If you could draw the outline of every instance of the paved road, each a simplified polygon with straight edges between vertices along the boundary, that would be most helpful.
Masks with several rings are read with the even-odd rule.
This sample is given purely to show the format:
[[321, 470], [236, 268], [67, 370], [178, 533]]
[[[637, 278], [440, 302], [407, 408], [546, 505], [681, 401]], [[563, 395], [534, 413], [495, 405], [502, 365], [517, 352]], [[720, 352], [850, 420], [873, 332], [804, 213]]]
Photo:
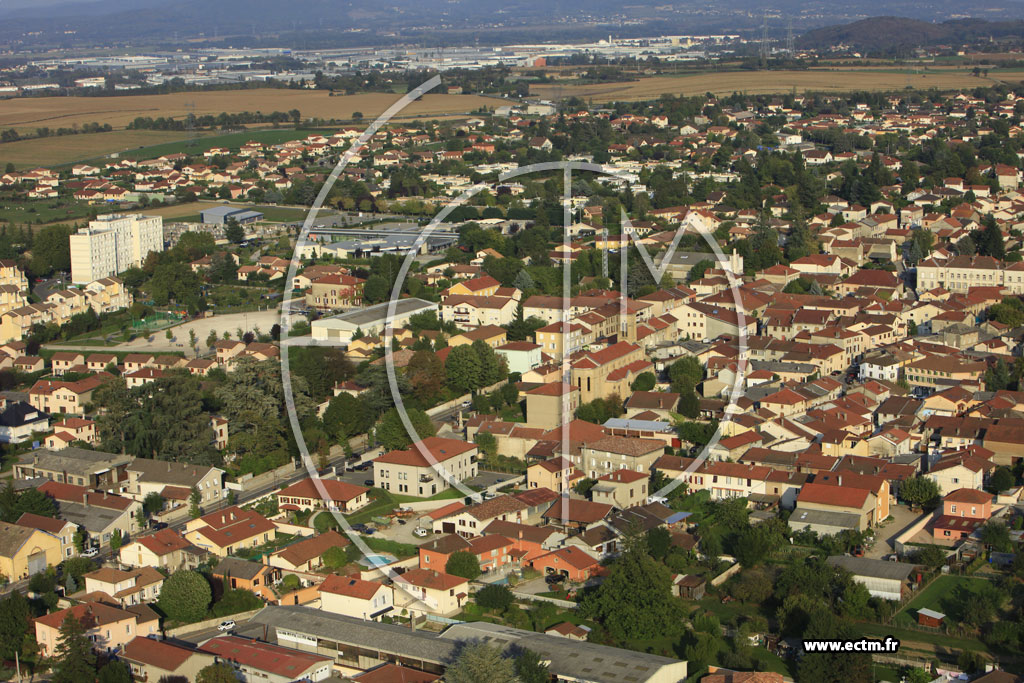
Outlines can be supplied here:
[[906, 505], [897, 504], [890, 507], [890, 513], [893, 519], [877, 532], [876, 540], [872, 547], [864, 553], [866, 558], [880, 559], [886, 555], [894, 552], [896, 539], [910, 526], [919, 520], [920, 515], [911, 511]]

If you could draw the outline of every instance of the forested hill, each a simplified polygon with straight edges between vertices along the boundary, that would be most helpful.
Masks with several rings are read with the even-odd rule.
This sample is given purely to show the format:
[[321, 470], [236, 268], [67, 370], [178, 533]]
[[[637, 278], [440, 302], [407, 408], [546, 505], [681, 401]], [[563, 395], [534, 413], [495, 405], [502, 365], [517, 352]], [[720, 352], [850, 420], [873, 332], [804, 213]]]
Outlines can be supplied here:
[[989, 21], [977, 19], [952, 20], [936, 23], [896, 16], [879, 16], [841, 25], [834, 25], [812, 30], [802, 35], [797, 42], [798, 46], [807, 49], [827, 49], [832, 46], [843, 45], [866, 52], [898, 53], [916, 47], [944, 44], [956, 44], [988, 39], [1011, 39], [1024, 40], [1024, 21]]

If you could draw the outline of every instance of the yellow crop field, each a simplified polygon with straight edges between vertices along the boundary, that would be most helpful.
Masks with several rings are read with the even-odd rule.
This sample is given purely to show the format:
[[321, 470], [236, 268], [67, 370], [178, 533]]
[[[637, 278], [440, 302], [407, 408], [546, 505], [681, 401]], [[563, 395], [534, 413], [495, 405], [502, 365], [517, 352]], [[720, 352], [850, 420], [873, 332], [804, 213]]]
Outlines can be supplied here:
[[992, 80], [974, 76], [967, 72], [916, 73], [911, 70], [866, 70], [845, 69], [841, 70], [773, 71], [746, 71], [703, 73], [673, 76], [655, 76], [629, 82], [576, 85], [531, 85], [531, 95], [548, 98], [575, 96], [592, 100], [597, 103], [654, 99], [663, 94], [684, 95], [697, 95], [705, 93], [726, 94], [741, 92], [752, 94], [765, 94], [809, 91], [901, 90], [909, 86], [918, 89], [936, 88], [946, 90], [992, 85]]
[[[0, 101], [0, 128], [10, 128], [30, 132], [41, 126], [56, 128], [95, 122], [108, 123], [115, 128], [123, 128], [137, 116], [156, 117], [160, 116], [182, 118], [191, 110], [197, 115], [256, 111], [265, 112], [299, 110], [303, 117], [350, 119], [354, 112], [362, 112], [366, 119], [372, 120], [402, 96], [391, 93], [371, 93], [333, 97], [326, 91], [275, 89], [253, 89], [255, 90], [194, 92], [159, 95], [100, 97], [40, 97], [16, 98]], [[404, 110], [400, 118], [430, 117], [469, 113], [483, 106], [500, 107], [501, 101], [493, 98], [471, 95], [427, 94]]]
[[123, 152], [142, 147], [183, 140], [187, 138], [187, 132], [169, 131], [120, 130], [103, 133], [96, 133], [23, 140], [0, 145], [0, 160], [3, 164], [12, 163], [19, 168], [32, 168], [40, 166], [55, 166], [98, 157], [116, 152]]

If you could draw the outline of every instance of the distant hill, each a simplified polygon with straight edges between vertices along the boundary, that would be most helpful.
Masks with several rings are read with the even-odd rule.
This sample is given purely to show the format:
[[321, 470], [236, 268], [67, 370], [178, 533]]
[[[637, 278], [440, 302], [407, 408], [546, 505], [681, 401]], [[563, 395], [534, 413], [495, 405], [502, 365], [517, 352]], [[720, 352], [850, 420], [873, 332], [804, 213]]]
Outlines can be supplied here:
[[874, 52], [901, 52], [917, 47], [941, 44], [954, 44], [992, 38], [998, 39], [1012, 37], [1024, 40], [1024, 21], [989, 21], [977, 19], [959, 19], [934, 23], [902, 17], [888, 16], [879, 16], [841, 25], [829, 26], [812, 30], [802, 35], [796, 42], [799, 47], [807, 49], [825, 49], [838, 45], [845, 45], [861, 51]]

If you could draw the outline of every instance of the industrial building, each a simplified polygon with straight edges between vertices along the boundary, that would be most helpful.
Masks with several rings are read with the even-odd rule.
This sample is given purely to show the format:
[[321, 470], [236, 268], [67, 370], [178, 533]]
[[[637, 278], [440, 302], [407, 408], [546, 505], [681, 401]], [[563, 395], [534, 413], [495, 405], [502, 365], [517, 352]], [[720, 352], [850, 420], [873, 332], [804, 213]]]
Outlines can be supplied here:
[[234, 206], [219, 206], [200, 210], [201, 222], [205, 224], [223, 225], [227, 223], [230, 219], [234, 219], [238, 224], [248, 224], [263, 220], [264, 216], [261, 212]]
[[[311, 325], [313, 339], [337, 341], [343, 344], [348, 344], [356, 330], [360, 330], [367, 336], [383, 335], [387, 321], [390, 302], [385, 302], [365, 308], [358, 309], [313, 321]], [[438, 310], [438, 304], [416, 298], [398, 299], [391, 322], [393, 329], [405, 326], [411, 316], [421, 312]]]

